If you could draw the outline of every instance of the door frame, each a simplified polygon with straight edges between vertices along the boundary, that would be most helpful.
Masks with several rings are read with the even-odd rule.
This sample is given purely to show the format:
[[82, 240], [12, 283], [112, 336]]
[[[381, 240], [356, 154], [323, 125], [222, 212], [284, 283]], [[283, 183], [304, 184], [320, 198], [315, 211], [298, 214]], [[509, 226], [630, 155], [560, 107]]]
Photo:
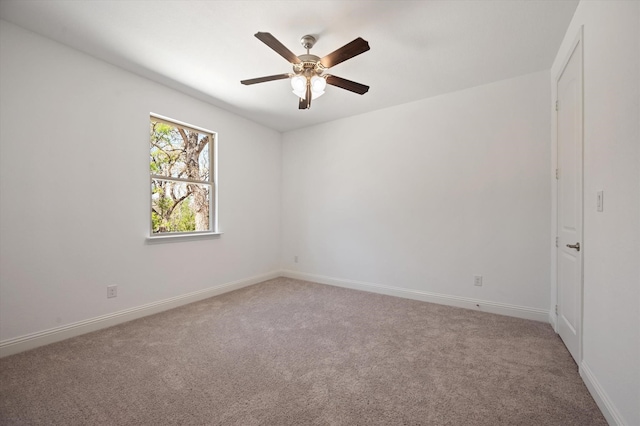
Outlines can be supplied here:
[[580, 211], [582, 222], [580, 239], [582, 246], [580, 278], [580, 329], [578, 335], [578, 358], [576, 362], [579, 368], [583, 357], [584, 311], [584, 269], [585, 263], [584, 246], [584, 131], [584, 51], [583, 26], [580, 27], [573, 41], [567, 48], [564, 59], [552, 82], [552, 183], [552, 228], [551, 289], [551, 302], [549, 319], [555, 332], [559, 333], [558, 317], [556, 311], [559, 295], [558, 274], [559, 270], [557, 261], [559, 252], [559, 248], [556, 243], [559, 234], [558, 229], [558, 198], [559, 194], [558, 187], [557, 171], [559, 167], [558, 160], [558, 112], [556, 108], [558, 82], [575, 50], [580, 48], [581, 54], [580, 70], [581, 74], [581, 133], [582, 157], [578, 159], [582, 165], [581, 182], [582, 202], [580, 206]]

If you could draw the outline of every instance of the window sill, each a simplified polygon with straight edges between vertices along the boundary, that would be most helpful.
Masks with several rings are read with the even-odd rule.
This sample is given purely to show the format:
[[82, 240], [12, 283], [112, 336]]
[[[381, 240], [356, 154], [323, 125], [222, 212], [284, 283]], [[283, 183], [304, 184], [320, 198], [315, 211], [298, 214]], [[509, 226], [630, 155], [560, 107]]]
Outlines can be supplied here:
[[219, 238], [224, 232], [202, 232], [204, 233], [190, 234], [164, 235], [155, 236], [151, 237], [150, 236], [146, 237], [146, 244], [157, 244], [188, 241]]

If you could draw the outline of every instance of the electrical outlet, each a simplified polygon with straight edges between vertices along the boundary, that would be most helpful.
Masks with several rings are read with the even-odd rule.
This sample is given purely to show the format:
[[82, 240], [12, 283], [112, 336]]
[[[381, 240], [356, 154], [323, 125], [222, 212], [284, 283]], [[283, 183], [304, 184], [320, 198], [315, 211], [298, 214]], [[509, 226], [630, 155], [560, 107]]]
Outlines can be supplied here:
[[475, 276], [474, 277], [474, 286], [482, 286], [482, 276], [477, 275]]
[[294, 263], [298, 263], [298, 257], [296, 254], [294, 257]]
[[111, 286], [107, 286], [107, 298], [113, 298], [117, 297], [117, 285], [109, 285]]

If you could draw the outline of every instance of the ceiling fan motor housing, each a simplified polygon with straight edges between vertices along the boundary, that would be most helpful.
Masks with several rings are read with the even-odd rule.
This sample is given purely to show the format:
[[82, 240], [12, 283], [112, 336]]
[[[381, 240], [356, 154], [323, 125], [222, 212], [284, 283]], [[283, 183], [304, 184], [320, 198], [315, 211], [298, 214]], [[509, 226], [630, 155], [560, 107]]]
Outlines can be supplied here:
[[295, 74], [299, 75], [301, 74], [311, 78], [314, 75], [320, 75], [324, 72], [325, 68], [320, 62], [320, 58], [317, 56], [309, 54], [305, 54], [298, 56], [301, 62], [297, 64], [293, 64], [293, 69]]

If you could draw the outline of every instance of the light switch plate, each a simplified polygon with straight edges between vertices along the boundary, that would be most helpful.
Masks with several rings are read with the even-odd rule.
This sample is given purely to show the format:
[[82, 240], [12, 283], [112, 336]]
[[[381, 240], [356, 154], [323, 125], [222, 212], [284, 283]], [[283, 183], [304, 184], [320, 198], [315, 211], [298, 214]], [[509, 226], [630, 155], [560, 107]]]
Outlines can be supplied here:
[[597, 194], [597, 211], [599, 212], [603, 212], [603, 191], [598, 191]]

